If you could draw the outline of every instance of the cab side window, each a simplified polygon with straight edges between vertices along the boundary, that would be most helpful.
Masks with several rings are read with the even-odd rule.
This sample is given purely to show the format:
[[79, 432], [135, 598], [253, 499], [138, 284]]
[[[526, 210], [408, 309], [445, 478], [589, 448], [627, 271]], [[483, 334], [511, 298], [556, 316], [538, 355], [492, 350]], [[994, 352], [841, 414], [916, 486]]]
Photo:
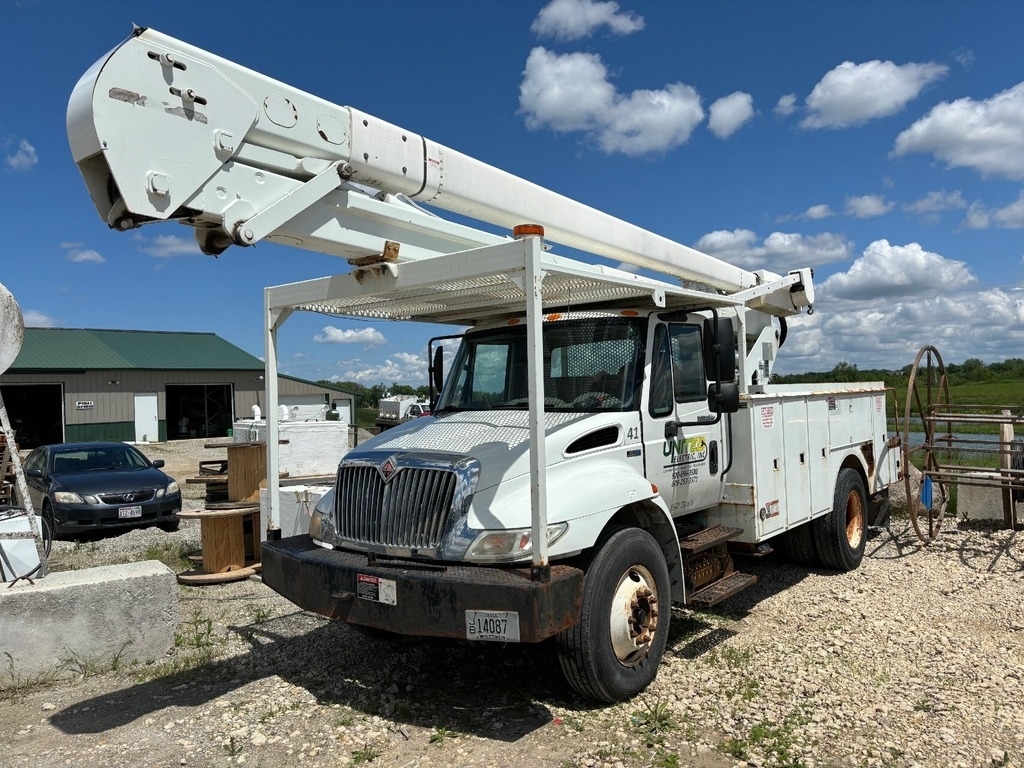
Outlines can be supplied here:
[[650, 414], [654, 417], [664, 417], [673, 413], [673, 394], [672, 371], [670, 344], [667, 328], [664, 324], [659, 324], [655, 330], [652, 358], [651, 391], [649, 407]]
[[652, 417], [664, 417], [674, 413], [674, 404], [706, 398], [706, 384], [703, 367], [701, 333], [700, 326], [677, 323], [656, 326], [652, 359], [651, 392], [649, 410]]
[[701, 332], [700, 326], [673, 323], [669, 325], [675, 401], [681, 402], [705, 398], [707, 388], [703, 366]]

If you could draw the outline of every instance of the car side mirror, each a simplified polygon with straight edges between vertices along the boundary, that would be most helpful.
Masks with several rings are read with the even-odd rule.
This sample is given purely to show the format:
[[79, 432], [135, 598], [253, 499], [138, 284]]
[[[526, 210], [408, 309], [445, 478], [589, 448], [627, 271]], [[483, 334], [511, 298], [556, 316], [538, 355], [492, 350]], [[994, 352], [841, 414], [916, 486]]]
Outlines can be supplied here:
[[152, 462], [152, 466], [155, 468], [161, 468], [165, 465], [165, 461], [162, 459], [157, 459]]
[[26, 470], [25, 476], [35, 478], [43, 478], [43, 471], [37, 468], [36, 468]]
[[711, 413], [734, 413], [738, 411], [740, 401], [738, 384], [734, 382], [724, 382], [718, 383], [712, 382], [708, 388], [708, 408]]

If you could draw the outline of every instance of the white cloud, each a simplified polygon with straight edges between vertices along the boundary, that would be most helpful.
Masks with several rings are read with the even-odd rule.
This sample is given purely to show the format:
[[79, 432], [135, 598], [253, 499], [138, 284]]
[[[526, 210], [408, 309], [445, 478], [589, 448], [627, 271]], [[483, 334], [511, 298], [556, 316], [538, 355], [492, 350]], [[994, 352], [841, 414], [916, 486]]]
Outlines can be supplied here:
[[405, 363], [397, 362], [391, 359], [387, 359], [378, 365], [369, 365], [359, 368], [348, 368], [337, 380], [347, 380], [369, 385], [380, 383], [388, 384], [395, 383], [408, 383], [416, 381], [422, 383], [425, 379], [425, 369], [421, 363], [414, 368]]
[[858, 64], [846, 61], [828, 72], [815, 86], [806, 100], [809, 113], [800, 124], [807, 128], [842, 128], [860, 125], [874, 119], [891, 115], [900, 111], [928, 85], [946, 75], [949, 67], [934, 63], [912, 63], [898, 66], [891, 61], [874, 60]]
[[39, 163], [35, 148], [26, 140], [21, 140], [18, 149], [15, 153], [11, 154], [5, 156], [5, 164], [12, 170], [20, 172], [27, 171]]
[[738, 91], [717, 100], [709, 106], [709, 119], [708, 128], [717, 138], [726, 139], [734, 133], [754, 116], [753, 100], [751, 95], [742, 91]]
[[903, 246], [892, 245], [885, 239], [872, 242], [847, 271], [831, 275], [818, 288], [819, 296], [855, 300], [891, 297], [929, 296], [947, 292], [952, 288], [960, 289], [977, 281], [964, 262], [946, 259], [935, 253], [924, 250], [919, 243], [913, 242]]
[[990, 225], [990, 214], [980, 202], [975, 202], [970, 205], [966, 214], [964, 224], [968, 229], [987, 229]]
[[[843, 359], [862, 368], [900, 368], [911, 363], [920, 347], [931, 344], [937, 347], [946, 363], [975, 357], [992, 362], [1016, 356], [1024, 345], [1024, 291], [1001, 288], [980, 290], [952, 283], [940, 290], [924, 296], [915, 292], [905, 296], [869, 295], [843, 299], [819, 290], [815, 315], [792, 318], [789, 322], [789, 339], [780, 354], [778, 372], [814, 370], [828, 371]], [[991, 327], [999, 327], [999, 334], [993, 334]]]
[[811, 220], [818, 220], [832, 216], [834, 213], [828, 204], [817, 204], [810, 207], [800, 215], [800, 218]]
[[797, 99], [796, 95], [791, 93], [780, 97], [774, 109], [774, 114], [780, 117], [785, 117], [796, 111], [796, 103]]
[[405, 352], [397, 352], [392, 356], [398, 359], [401, 363], [407, 366], [421, 366], [425, 371], [426, 363], [425, 358], [421, 355]]
[[357, 330], [349, 329], [342, 329], [332, 326], [324, 326], [321, 333], [314, 335], [313, 340], [318, 343], [343, 344], [354, 343], [376, 345], [386, 344], [387, 340], [382, 333], [371, 327], [363, 328]]
[[1022, 191], [1017, 200], [1002, 208], [991, 210], [987, 209], [982, 203], [978, 202], [973, 203], [969, 206], [965, 217], [964, 226], [969, 229], [986, 229], [990, 227], [995, 227], [1009, 229], [1015, 229], [1024, 228], [1024, 191]]
[[91, 263], [102, 264], [106, 262], [106, 259], [96, 251], [91, 249], [77, 249], [68, 251], [67, 260], [77, 263]]
[[57, 319], [42, 312], [32, 309], [23, 311], [24, 324], [29, 327], [36, 327], [49, 328], [58, 327], [59, 323]]
[[923, 214], [966, 208], [968, 205], [959, 190], [948, 192], [944, 190], [930, 192], [921, 199], [903, 205], [904, 210], [914, 213]]
[[852, 257], [853, 244], [838, 234], [828, 233], [807, 236], [794, 233], [774, 232], [758, 244], [755, 232], [745, 229], [714, 231], [704, 235], [693, 245], [696, 249], [717, 257], [737, 266], [749, 269], [767, 268], [778, 272], [803, 267], [815, 266], [848, 259]]
[[883, 215], [893, 208], [893, 204], [885, 201], [883, 196], [879, 195], [864, 195], [862, 196], [852, 196], [847, 198], [844, 211], [848, 214], [860, 219], [871, 218]]
[[[157, 258], [171, 258], [184, 255], [203, 255], [198, 244], [194, 239], [181, 237], [174, 235], [157, 235], [147, 244], [139, 245], [139, 251]], [[141, 243], [148, 243], [142, 235], [135, 235], [134, 239]]]
[[1024, 192], [1021, 193], [1017, 200], [1006, 207], [996, 210], [990, 216], [997, 226], [1004, 228], [1010, 228], [1015, 229], [1024, 228]]
[[1012, 179], [1024, 179], [1024, 81], [983, 101], [964, 98], [951, 102], [943, 102], [932, 108], [930, 112], [898, 135], [892, 153], [897, 156], [918, 152], [930, 153], [950, 167], [964, 167], [974, 169], [984, 177], [996, 177]]
[[548, 37], [560, 40], [575, 40], [590, 36], [601, 27], [607, 27], [610, 32], [617, 35], [626, 35], [644, 29], [644, 18], [630, 11], [620, 12], [617, 2], [601, 2], [593, 0], [552, 0], [542, 8], [531, 26], [531, 31], [539, 37]]
[[83, 243], [71, 242], [62, 242], [59, 247], [66, 252], [66, 260], [76, 263], [89, 263], [102, 264], [107, 261], [101, 254], [94, 250], [81, 247]]
[[599, 55], [584, 53], [557, 54], [537, 46], [529, 55], [520, 88], [520, 109], [529, 130], [548, 128], [557, 132], [583, 132], [607, 153], [620, 153], [633, 156], [664, 151], [685, 143], [694, 129], [704, 118], [699, 95], [693, 87], [680, 83], [670, 84], [659, 90], [636, 90], [629, 94], [620, 94], [609, 81], [606, 69]]
[[954, 55], [954, 59], [962, 66], [966, 69], [972, 68], [975, 62], [975, 54], [970, 49], [960, 49]]

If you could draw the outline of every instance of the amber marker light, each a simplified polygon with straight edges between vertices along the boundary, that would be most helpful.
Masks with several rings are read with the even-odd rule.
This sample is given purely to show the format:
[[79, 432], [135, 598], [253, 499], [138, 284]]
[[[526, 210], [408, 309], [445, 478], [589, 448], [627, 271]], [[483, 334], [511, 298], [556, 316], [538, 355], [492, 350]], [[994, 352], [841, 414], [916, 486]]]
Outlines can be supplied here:
[[517, 239], [528, 236], [544, 236], [544, 230], [543, 226], [535, 224], [523, 224], [517, 225], [513, 228], [513, 237]]

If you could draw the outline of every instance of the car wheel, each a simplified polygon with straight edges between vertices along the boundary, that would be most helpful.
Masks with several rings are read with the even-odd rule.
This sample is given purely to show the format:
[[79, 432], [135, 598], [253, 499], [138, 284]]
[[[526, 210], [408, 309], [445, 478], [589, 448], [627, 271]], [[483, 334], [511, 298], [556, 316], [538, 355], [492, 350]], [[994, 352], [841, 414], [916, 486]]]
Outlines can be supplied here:
[[50, 541], [56, 540], [60, 538], [57, 527], [54, 511], [48, 499], [43, 501], [42, 509], [40, 515], [44, 524], [49, 530]]
[[604, 702], [622, 701], [631, 698], [646, 688], [654, 679], [666, 645], [670, 618], [670, 584], [668, 568], [663, 552], [650, 534], [638, 528], [621, 528], [612, 531], [599, 546], [586, 570], [582, 608], [579, 624], [557, 635], [559, 663], [569, 684], [582, 695]]
[[175, 520], [162, 521], [157, 523], [158, 527], [162, 529], [163, 531], [171, 533], [179, 531], [180, 526], [180, 519], [173, 519]]

